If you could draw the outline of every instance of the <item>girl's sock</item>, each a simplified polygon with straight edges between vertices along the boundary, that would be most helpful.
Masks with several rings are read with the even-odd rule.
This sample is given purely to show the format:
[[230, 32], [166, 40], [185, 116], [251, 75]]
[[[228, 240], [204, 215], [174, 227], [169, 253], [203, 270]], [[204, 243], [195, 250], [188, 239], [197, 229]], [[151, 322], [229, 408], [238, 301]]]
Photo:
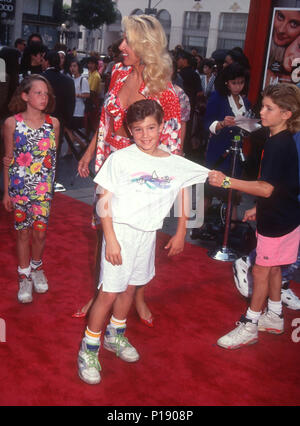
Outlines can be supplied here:
[[282, 303], [281, 301], [275, 302], [269, 299], [268, 300], [268, 311], [271, 311], [279, 316], [283, 315], [282, 314]]
[[126, 321], [128, 320], [124, 319], [126, 320], [120, 320], [116, 319], [112, 314], [112, 316], [110, 320], [110, 324], [113, 328], [117, 329], [121, 328], [125, 328], [126, 326]]
[[261, 312], [258, 312], [252, 311], [249, 307], [246, 314], [246, 318], [252, 321], [252, 323], [257, 324], [261, 315]]
[[85, 332], [85, 336], [86, 342], [88, 346], [97, 347], [101, 346], [100, 345], [101, 331], [96, 333], [89, 330], [89, 328], [87, 327]]
[[29, 264], [29, 267], [25, 268], [21, 268], [19, 265], [18, 270], [18, 274], [20, 275], [24, 275], [28, 278], [30, 277], [31, 271], [31, 267]]
[[43, 264], [42, 260], [38, 261], [31, 260], [30, 265], [33, 270], [35, 270], [39, 268]]

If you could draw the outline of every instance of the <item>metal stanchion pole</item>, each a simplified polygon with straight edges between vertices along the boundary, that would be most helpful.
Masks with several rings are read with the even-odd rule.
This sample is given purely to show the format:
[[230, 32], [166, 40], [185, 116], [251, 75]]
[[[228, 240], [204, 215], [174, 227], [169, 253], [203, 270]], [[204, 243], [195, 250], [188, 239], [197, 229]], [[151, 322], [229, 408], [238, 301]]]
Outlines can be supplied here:
[[[208, 251], [208, 256], [215, 260], [226, 262], [233, 262], [238, 258], [238, 254], [228, 246], [228, 242], [229, 238], [231, 222], [232, 212], [232, 196], [233, 194], [232, 189], [228, 189], [228, 195], [227, 206], [225, 227], [224, 236], [222, 247], [220, 247], [209, 252]], [[235, 136], [230, 149], [232, 157], [231, 168], [231, 177], [234, 177], [236, 172], [237, 159], [241, 152], [241, 136]]]

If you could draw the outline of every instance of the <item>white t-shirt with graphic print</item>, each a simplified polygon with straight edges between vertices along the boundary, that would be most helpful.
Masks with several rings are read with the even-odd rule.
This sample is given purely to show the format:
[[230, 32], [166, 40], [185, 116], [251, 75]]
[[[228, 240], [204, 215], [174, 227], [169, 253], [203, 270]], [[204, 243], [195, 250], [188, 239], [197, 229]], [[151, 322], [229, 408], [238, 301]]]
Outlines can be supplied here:
[[[110, 155], [101, 168], [94, 181], [101, 187], [113, 194], [111, 204], [113, 222], [126, 224], [141, 231], [154, 231], [162, 228], [164, 219], [168, 214], [179, 192], [183, 188], [199, 183], [204, 183], [208, 176], [208, 169], [177, 155], [171, 155], [167, 157], [157, 157], [144, 153], [135, 144], [115, 152]], [[98, 203], [98, 215], [102, 210], [99, 204], [107, 200], [103, 200]]]

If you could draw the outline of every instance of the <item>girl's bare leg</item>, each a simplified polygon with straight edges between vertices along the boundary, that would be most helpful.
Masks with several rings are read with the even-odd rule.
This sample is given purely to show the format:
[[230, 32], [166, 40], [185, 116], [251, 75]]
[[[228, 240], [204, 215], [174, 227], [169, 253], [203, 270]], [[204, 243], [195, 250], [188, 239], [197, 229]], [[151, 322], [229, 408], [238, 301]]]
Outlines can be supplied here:
[[20, 268], [24, 269], [28, 268], [30, 264], [30, 260], [31, 256], [30, 251], [31, 229], [25, 229], [23, 230], [17, 231], [17, 250], [18, 260]]
[[32, 233], [32, 260], [37, 262], [41, 260], [42, 260], [42, 258], [45, 246], [46, 238], [46, 231], [41, 231], [33, 230]]

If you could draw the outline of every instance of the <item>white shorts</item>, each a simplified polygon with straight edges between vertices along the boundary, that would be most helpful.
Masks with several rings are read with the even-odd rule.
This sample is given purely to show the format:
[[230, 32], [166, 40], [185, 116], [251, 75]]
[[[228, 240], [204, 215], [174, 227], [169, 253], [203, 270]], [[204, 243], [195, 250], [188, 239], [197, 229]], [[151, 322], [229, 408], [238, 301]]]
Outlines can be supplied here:
[[146, 232], [138, 230], [124, 224], [113, 223], [114, 230], [118, 241], [121, 247], [122, 265], [113, 266], [105, 257], [106, 245], [105, 238], [103, 238], [100, 277], [98, 289], [102, 287], [103, 291], [108, 292], [117, 293], [126, 291], [128, 285], [139, 286], [145, 285], [152, 280], [155, 275], [155, 259], [156, 237], [156, 231], [152, 232]]

